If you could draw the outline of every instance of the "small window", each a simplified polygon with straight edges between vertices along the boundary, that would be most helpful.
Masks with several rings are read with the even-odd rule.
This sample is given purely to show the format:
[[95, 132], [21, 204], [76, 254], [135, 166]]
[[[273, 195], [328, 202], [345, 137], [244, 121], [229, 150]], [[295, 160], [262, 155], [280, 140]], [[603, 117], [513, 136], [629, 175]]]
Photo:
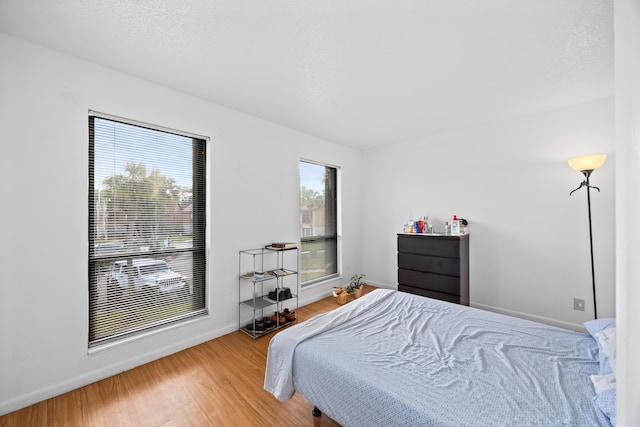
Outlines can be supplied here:
[[91, 112], [89, 116], [89, 347], [116, 341], [171, 324], [206, 314], [205, 201], [206, 139], [110, 116]]
[[300, 236], [301, 240], [300, 263], [300, 280], [303, 285], [308, 284], [337, 275], [338, 271], [338, 251], [337, 186], [338, 172], [337, 168], [305, 161], [300, 161]]

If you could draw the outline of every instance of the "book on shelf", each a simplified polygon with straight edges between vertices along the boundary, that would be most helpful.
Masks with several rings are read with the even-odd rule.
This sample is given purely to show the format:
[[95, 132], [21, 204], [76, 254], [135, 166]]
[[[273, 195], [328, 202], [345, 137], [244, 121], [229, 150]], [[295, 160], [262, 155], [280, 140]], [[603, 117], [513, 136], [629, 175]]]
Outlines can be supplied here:
[[253, 281], [260, 281], [266, 278], [264, 273], [254, 272], [248, 272], [241, 275], [242, 278]]
[[267, 274], [278, 277], [286, 275], [291, 274], [290, 272], [284, 269], [274, 269], [276, 270], [271, 270], [267, 272]]
[[286, 242], [275, 242], [265, 246], [265, 248], [270, 249], [293, 249], [297, 248], [297, 244], [296, 243]]

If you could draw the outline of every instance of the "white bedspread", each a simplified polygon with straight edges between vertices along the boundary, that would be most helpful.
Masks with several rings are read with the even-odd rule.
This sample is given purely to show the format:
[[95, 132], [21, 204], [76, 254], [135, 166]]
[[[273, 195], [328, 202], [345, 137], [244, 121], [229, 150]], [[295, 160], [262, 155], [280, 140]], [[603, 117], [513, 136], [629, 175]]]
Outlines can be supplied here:
[[285, 401], [290, 399], [295, 392], [292, 377], [294, 352], [297, 345], [307, 339], [341, 324], [355, 317], [374, 306], [380, 301], [390, 296], [394, 291], [383, 289], [377, 289], [368, 294], [367, 298], [360, 298], [331, 312], [320, 315], [280, 332], [273, 337], [269, 345], [266, 368], [264, 388], [280, 400]]

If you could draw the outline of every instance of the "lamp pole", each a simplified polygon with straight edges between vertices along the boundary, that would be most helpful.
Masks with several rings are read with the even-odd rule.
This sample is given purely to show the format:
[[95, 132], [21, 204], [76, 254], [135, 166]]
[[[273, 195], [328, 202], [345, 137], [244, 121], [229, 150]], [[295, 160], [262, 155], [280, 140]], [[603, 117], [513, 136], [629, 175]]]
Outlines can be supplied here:
[[[594, 312], [594, 318], [597, 319], [596, 289], [595, 282], [594, 257], [593, 247], [592, 224], [591, 214], [590, 193], [590, 189], [589, 178], [593, 170], [587, 170], [582, 172], [585, 176], [586, 180], [588, 211], [589, 232], [590, 250], [591, 267], [592, 285], [593, 294]], [[595, 188], [599, 191], [598, 187], [593, 187]]]
[[599, 191], [601, 190], [597, 187], [590, 185], [589, 180], [590, 176], [594, 169], [590, 169], [586, 170], [582, 170], [581, 173], [585, 176], [585, 180], [581, 183], [579, 187], [570, 192], [570, 196], [576, 191], [583, 187], [586, 187], [587, 191], [588, 214], [589, 232], [590, 254], [591, 266], [592, 288], [593, 292], [594, 314], [594, 318], [597, 319], [596, 289], [595, 282], [594, 258], [593, 247], [592, 225], [591, 212], [590, 193], [590, 189], [593, 188]]
[[606, 161], [606, 154], [593, 154], [569, 159], [568, 163], [571, 168], [582, 173], [585, 178], [578, 187], [570, 192], [570, 196], [579, 189], [586, 186], [587, 190], [588, 215], [589, 229], [590, 256], [591, 264], [592, 290], [593, 292], [594, 318], [597, 319], [596, 290], [595, 281], [594, 258], [593, 245], [591, 208], [590, 195], [590, 189], [593, 188], [599, 192], [601, 190], [597, 187], [591, 186], [589, 182], [590, 176], [594, 170], [600, 167]]

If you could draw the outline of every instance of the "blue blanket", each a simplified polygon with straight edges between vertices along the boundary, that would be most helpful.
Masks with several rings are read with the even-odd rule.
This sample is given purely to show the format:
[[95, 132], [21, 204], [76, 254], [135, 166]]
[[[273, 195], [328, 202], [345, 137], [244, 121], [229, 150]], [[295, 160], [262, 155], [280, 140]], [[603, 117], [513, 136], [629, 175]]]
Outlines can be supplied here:
[[597, 344], [589, 335], [436, 300], [398, 292], [384, 298], [376, 297], [374, 291], [375, 304], [367, 304], [367, 309], [329, 328], [319, 328], [316, 321], [311, 335], [304, 322], [278, 334], [288, 334], [292, 355], [292, 378], [295, 389], [325, 413], [344, 426], [406, 425], [411, 426], [466, 426], [470, 425], [511, 426], [588, 426], [609, 425], [608, 421], [593, 405], [595, 394], [589, 377], [598, 371]]

